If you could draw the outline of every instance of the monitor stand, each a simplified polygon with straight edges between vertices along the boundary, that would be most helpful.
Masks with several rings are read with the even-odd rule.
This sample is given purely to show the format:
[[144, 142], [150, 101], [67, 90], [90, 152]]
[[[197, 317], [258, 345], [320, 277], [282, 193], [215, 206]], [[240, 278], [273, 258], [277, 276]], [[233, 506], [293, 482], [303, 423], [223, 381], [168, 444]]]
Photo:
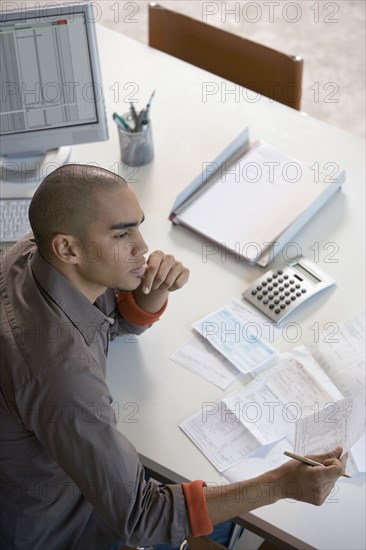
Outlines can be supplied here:
[[38, 186], [49, 173], [66, 163], [70, 155], [71, 147], [66, 146], [55, 149], [52, 149], [45, 152], [36, 152], [27, 154], [11, 155], [4, 157], [0, 157], [0, 198], [31, 198]]

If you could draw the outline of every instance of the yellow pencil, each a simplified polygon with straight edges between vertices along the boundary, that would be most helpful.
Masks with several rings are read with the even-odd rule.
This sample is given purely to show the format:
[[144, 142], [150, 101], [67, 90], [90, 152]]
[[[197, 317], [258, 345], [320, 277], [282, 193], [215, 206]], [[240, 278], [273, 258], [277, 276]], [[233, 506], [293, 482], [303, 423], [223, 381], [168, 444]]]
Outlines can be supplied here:
[[[319, 462], [315, 461], [303, 456], [292, 453], [293, 452], [284, 451], [284, 455], [304, 463], [305, 464], [313, 466], [318, 466], [318, 465], [322, 466], [323, 464]], [[350, 474], [345, 473], [341, 475], [347, 478], [351, 478]]]

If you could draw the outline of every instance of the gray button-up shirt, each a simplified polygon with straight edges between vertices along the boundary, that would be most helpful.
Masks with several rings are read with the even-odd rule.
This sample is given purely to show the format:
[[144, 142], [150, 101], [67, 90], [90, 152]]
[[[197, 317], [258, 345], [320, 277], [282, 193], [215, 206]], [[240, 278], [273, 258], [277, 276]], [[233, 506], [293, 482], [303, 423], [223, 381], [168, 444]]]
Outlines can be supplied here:
[[114, 290], [109, 290], [92, 304], [64, 277], [39, 254], [32, 239], [28, 237], [19, 242], [7, 252], [1, 266], [1, 357], [0, 380], [1, 447], [0, 454], [1, 478], [1, 548], [32, 550], [108, 549], [119, 538], [131, 545], [144, 545], [162, 542], [178, 545], [190, 530], [181, 485], [158, 486], [144, 480], [144, 472], [136, 451], [116, 426], [111, 393], [105, 382], [108, 335], [143, 331], [122, 318], [117, 310]]

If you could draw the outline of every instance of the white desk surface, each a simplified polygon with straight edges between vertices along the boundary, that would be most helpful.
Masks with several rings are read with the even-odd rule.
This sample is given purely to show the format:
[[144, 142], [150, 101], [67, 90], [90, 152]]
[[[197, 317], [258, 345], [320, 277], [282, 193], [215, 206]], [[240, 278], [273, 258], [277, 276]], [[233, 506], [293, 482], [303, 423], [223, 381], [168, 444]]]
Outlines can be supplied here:
[[[224, 392], [170, 360], [169, 356], [190, 336], [192, 322], [222, 305], [231, 297], [239, 298], [242, 291], [263, 272], [261, 268], [215, 254], [203, 262], [201, 238], [173, 225], [167, 219], [175, 196], [200, 172], [202, 162], [210, 162], [244, 127], [249, 126], [251, 135], [272, 143], [288, 154], [311, 163], [336, 162], [348, 172], [342, 189], [310, 222], [295, 239], [305, 256], [314, 259], [313, 248], [319, 246], [319, 266], [336, 279], [337, 287], [327, 291], [290, 318], [301, 326], [302, 334], [297, 344], [309, 342], [314, 333], [310, 328], [316, 321], [322, 329], [327, 322], [341, 323], [364, 308], [364, 142], [358, 138], [263, 97], [258, 102], [250, 102], [240, 89], [212, 75], [99, 26], [98, 37], [110, 134], [109, 142], [74, 147], [70, 162], [96, 162], [115, 171], [119, 158], [119, 143], [111, 112], [128, 112], [130, 99], [138, 99], [140, 108], [145, 105], [152, 90], [157, 89], [151, 112], [155, 149], [155, 161], [134, 173], [131, 168], [119, 168], [138, 195], [146, 215], [142, 230], [151, 250], [158, 248], [174, 254], [191, 269], [190, 282], [184, 289], [171, 295], [168, 310], [154, 327], [135, 341], [131, 338], [111, 345], [108, 362], [108, 380], [119, 409], [119, 427], [136, 447], [145, 463], [171, 479], [204, 479], [208, 482], [222, 483], [223, 479], [178, 427], [178, 423], [201, 407], [202, 403], [222, 399]], [[299, 503], [281, 502], [246, 515], [244, 520], [261, 534], [262, 529], [297, 548], [310, 548], [353, 550], [366, 548], [364, 523], [365, 513], [365, 475], [359, 475], [352, 479], [339, 481], [332, 499], [319, 508]], [[239, 95], [211, 95], [203, 102], [202, 89], [206, 82], [225, 91], [236, 90]], [[282, 352], [295, 345], [282, 338], [275, 344]]]

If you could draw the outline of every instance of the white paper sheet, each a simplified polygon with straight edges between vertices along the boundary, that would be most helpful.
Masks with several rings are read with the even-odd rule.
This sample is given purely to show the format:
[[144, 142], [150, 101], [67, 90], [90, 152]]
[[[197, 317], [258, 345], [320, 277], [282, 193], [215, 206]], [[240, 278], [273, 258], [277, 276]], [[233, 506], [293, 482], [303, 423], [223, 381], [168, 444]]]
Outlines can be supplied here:
[[[236, 379], [240, 372], [234, 365], [206, 340], [196, 333], [175, 352], [169, 357], [174, 361], [224, 390]], [[224, 305], [241, 319], [243, 323], [252, 329], [265, 342], [269, 343], [274, 341], [281, 333], [280, 329], [263, 315], [248, 304], [232, 298]], [[242, 382], [248, 381], [261, 369], [257, 369], [248, 373], [248, 379]], [[265, 367], [270, 366], [270, 363], [266, 363]]]
[[336, 323], [331, 323], [328, 331], [321, 333], [318, 344], [312, 344], [309, 348], [318, 363], [332, 380], [341, 392], [344, 397], [357, 393], [360, 389], [365, 387], [366, 376], [365, 363], [365, 311], [337, 327]]
[[[251, 260], [255, 260], [266, 245], [276, 240], [298, 217], [315, 203], [327, 187], [316, 182], [309, 168], [281, 152], [269, 144], [261, 142], [254, 146], [240, 159], [231, 166], [228, 172], [220, 171], [215, 179], [179, 213], [178, 218], [185, 225], [216, 242], [225, 244], [227, 248], [237, 251]], [[249, 246], [257, 242], [259, 246]]]
[[[182, 428], [220, 472], [225, 472], [225, 476], [232, 482], [253, 477], [284, 462], [283, 451], [293, 449], [297, 454], [321, 453], [341, 445], [345, 451], [350, 450], [347, 470], [351, 475], [365, 471], [365, 392], [360, 391], [343, 399], [338, 382], [352, 372], [356, 375], [352, 382], [346, 380], [348, 393], [353, 388], [364, 388], [363, 378], [357, 376], [361, 369], [364, 340], [364, 317], [358, 316], [340, 327], [341, 337], [329, 347], [323, 347], [317, 354], [321, 361], [320, 366], [305, 345], [274, 358], [277, 363], [215, 405], [216, 409], [203, 422], [201, 410], [182, 423]], [[247, 313], [228, 311], [229, 319], [245, 323]], [[208, 322], [221, 322], [222, 317], [214, 312]], [[227, 323], [225, 330], [232, 327]], [[229, 302], [226, 308], [231, 309]]]
[[194, 334], [182, 347], [170, 356], [172, 360], [183, 366], [224, 390], [238, 377], [239, 371], [233, 365], [205, 340], [197, 334]]
[[262, 445], [267, 444], [277, 440], [285, 436], [291, 429], [291, 423], [287, 422], [282, 413], [284, 404], [279, 399], [277, 395], [273, 393], [266, 383], [258, 381], [253, 381], [222, 400], [226, 405], [257, 439]]
[[233, 466], [224, 471], [224, 475], [227, 480], [233, 483], [256, 477], [271, 469], [274, 469], [289, 460], [289, 458], [282, 454], [292, 448], [292, 444], [287, 437], [270, 445], [261, 446], [254, 450], [250, 455]]
[[362, 435], [358, 441], [353, 445], [349, 454], [352, 461], [355, 467], [355, 473], [366, 472], [366, 459], [365, 455], [366, 445], [366, 435], [365, 430]]
[[[229, 482], [233, 483], [256, 477], [271, 469], [276, 468], [290, 459], [282, 453], [286, 451], [293, 449], [293, 442], [288, 438], [284, 438], [270, 445], [261, 446], [256, 449], [248, 456], [233, 466], [225, 470], [224, 475]], [[352, 451], [348, 453], [349, 456], [347, 461], [346, 468], [347, 473], [352, 477], [358, 474], [366, 471], [365, 456], [365, 451], [366, 441], [364, 433], [356, 444], [352, 447]]]
[[265, 364], [274, 358], [278, 352], [275, 349], [263, 340], [259, 338], [252, 328], [247, 326], [240, 317], [227, 307], [223, 307], [193, 324], [193, 328], [236, 367], [243, 373], [247, 373]]
[[295, 434], [295, 453], [302, 455], [310, 453], [322, 453], [333, 449], [338, 446], [342, 446], [345, 453], [356, 443], [363, 433], [365, 429], [365, 393], [362, 391], [352, 396], [326, 405], [319, 410], [297, 422]]
[[276, 365], [246, 385], [242, 387], [223, 399], [227, 406], [243, 423], [263, 445], [271, 443], [290, 433], [295, 422], [300, 418], [306, 416], [315, 408], [315, 410], [329, 402], [342, 397], [338, 390], [316, 364], [310, 353], [303, 347], [299, 347], [292, 353], [283, 354]]
[[280, 328], [267, 317], [258, 310], [245, 301], [240, 301], [232, 298], [224, 305], [233, 311], [238, 316], [239, 316], [246, 326], [251, 328], [256, 335], [266, 342], [272, 344], [276, 339], [280, 337], [282, 333], [282, 329]]
[[242, 459], [259, 446], [259, 443], [243, 424], [241, 424], [233, 414], [226, 409], [225, 405], [222, 403], [203, 403], [201, 410], [184, 420], [180, 425], [181, 429], [189, 436], [196, 445], [220, 472], [222, 472]]
[[289, 354], [272, 369], [263, 379], [267, 380], [266, 384], [277, 396], [284, 405], [289, 407], [289, 412], [294, 417], [300, 416], [305, 416], [311, 412], [315, 406], [321, 406], [335, 399], [341, 399], [342, 395], [340, 393], [330, 380], [325, 380], [324, 377], [313, 372], [308, 367], [313, 358], [306, 360], [304, 358], [301, 360], [296, 359]]

